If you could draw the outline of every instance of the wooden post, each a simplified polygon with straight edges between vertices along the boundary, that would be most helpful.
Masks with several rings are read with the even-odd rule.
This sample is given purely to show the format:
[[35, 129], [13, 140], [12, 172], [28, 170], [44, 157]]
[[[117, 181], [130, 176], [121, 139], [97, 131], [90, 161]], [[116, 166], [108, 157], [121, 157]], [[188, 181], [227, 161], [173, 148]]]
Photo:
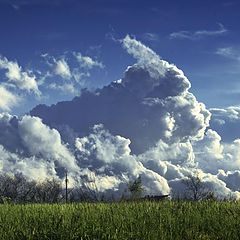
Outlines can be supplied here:
[[68, 200], [68, 174], [66, 169], [65, 178], [65, 201], [67, 204]]

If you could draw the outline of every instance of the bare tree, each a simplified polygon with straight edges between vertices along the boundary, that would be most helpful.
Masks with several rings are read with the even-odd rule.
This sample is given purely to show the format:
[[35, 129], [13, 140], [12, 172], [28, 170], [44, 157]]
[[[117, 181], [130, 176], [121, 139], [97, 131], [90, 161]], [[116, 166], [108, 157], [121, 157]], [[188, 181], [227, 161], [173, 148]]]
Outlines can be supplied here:
[[97, 186], [95, 177], [93, 176], [88, 176], [84, 175], [86, 176], [81, 176], [81, 181], [79, 186], [76, 186], [69, 191], [69, 198], [70, 202], [78, 202], [82, 201], [89, 202], [98, 202], [103, 200], [103, 196], [100, 192]]
[[21, 174], [17, 174], [10, 176], [12, 175], [2, 174], [4, 175], [0, 175], [0, 202], [3, 203], [8, 202], [17, 203], [34, 202], [35, 193], [36, 183], [35, 181], [29, 181]]
[[208, 188], [206, 186], [203, 182], [201, 177], [200, 176], [198, 172], [196, 175], [189, 175], [187, 179], [185, 179], [181, 182], [186, 185], [186, 193], [185, 198], [190, 200], [197, 201], [214, 198], [214, 193]]
[[36, 189], [36, 193], [35, 198], [36, 202], [45, 203], [56, 203], [61, 201], [63, 197], [62, 196], [62, 184], [59, 180], [53, 179], [48, 179], [43, 182], [37, 184]]
[[[73, 188], [63, 187], [61, 181], [56, 179], [47, 179], [42, 182], [38, 182], [31, 180], [27, 179], [24, 175], [20, 174], [11, 175], [5, 174], [0, 175], [0, 203], [51, 203], [66, 202], [66, 198], [71, 202], [85, 201], [92, 202], [96, 202], [100, 201], [105, 200], [104, 196], [98, 189], [96, 180], [94, 175], [92, 176], [82, 176], [81, 181], [79, 185]], [[67, 180], [67, 175], [65, 180]]]

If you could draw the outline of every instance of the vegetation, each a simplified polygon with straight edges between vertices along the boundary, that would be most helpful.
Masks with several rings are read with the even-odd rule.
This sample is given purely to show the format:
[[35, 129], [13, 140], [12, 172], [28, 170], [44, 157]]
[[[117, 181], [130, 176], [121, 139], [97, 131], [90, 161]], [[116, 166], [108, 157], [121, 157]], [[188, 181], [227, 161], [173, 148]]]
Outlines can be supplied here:
[[187, 239], [191, 240], [196, 239], [239, 239], [240, 233], [240, 204], [232, 202], [202, 201], [201, 202], [187, 201], [162, 201], [158, 202], [142, 201], [136, 202], [104, 203], [89, 203], [67, 204], [34, 204], [22, 205], [4, 204], [0, 205], [0, 238], [5, 240], [10, 239], [66, 239], [99, 240], [114, 239], [119, 240], [142, 239], [164, 240], [173, 239]]
[[[46, 179], [41, 182], [30, 180], [21, 174], [10, 175], [6, 174], [2, 174], [0, 177], [0, 203], [23, 203], [21, 204], [30, 203], [53, 203], [76, 202], [91, 202], [110, 201], [114, 201], [114, 198], [111, 196], [105, 196], [104, 193], [99, 192], [94, 179], [87, 182], [82, 179], [81, 186], [76, 186], [69, 189], [66, 186], [68, 183], [67, 174], [65, 181], [65, 186], [58, 180], [54, 179]], [[143, 195], [144, 189], [142, 185], [141, 177], [139, 177], [133, 181], [129, 181], [126, 191], [127, 195], [123, 194], [122, 199], [126, 200], [127, 199], [135, 200], [141, 198]]]
[[[215, 199], [214, 192], [210, 190], [210, 189], [206, 187], [198, 173], [195, 175], [190, 175], [185, 179], [183, 179], [182, 183], [186, 186], [186, 190], [183, 194], [185, 195], [182, 198], [189, 200], [196, 201]], [[231, 197], [230, 195], [229, 198]]]
[[131, 195], [131, 199], [136, 199], [141, 198], [144, 191], [144, 189], [142, 185], [142, 180], [140, 176], [138, 178], [133, 181], [130, 181], [128, 185], [128, 190], [130, 191]]
[[[39, 182], [28, 179], [21, 174], [10, 175], [6, 174], [2, 174], [0, 177], [0, 204], [7, 203], [23, 203], [21, 204], [30, 203], [53, 203], [76, 202], [98, 202], [102, 200], [108, 200], [103, 194], [99, 192], [94, 182], [88, 182], [82, 181], [81, 186], [77, 186], [67, 189], [66, 188], [66, 184], [64, 187], [61, 181], [54, 179], [46, 179], [43, 181]], [[67, 183], [68, 183], [67, 177], [66, 179]]]
[[[156, 196], [152, 198], [142, 198], [144, 191], [141, 177], [129, 182], [127, 191], [129, 195], [123, 196], [122, 201], [118, 202], [104, 203], [103, 200], [107, 201], [94, 187], [94, 181], [92, 182], [93, 186], [83, 182], [82, 186], [68, 189], [67, 195], [60, 181], [52, 179], [47, 179], [43, 182], [29, 181], [22, 174], [17, 174], [13, 176], [5, 175], [0, 175], [0, 240], [17, 239], [37, 239], [57, 239], [105, 240], [110, 239], [123, 240], [133, 240], [156, 239], [161, 240], [176, 239], [203, 239], [239, 239], [240, 233], [240, 202], [226, 201], [214, 201], [214, 195], [210, 190], [206, 188], [201, 179], [198, 175], [190, 176], [182, 181], [186, 188], [185, 201], [168, 200], [156, 201], [149, 201], [149, 199], [161, 200], [161, 196]], [[69, 204], [64, 204], [66, 195]]]
[[54, 179], [47, 179], [42, 182], [31, 181], [26, 179], [22, 174], [16, 174], [13, 176], [5, 174], [0, 175], [0, 203], [56, 203], [61, 201], [65, 198], [62, 195], [63, 190], [62, 189], [62, 183]]

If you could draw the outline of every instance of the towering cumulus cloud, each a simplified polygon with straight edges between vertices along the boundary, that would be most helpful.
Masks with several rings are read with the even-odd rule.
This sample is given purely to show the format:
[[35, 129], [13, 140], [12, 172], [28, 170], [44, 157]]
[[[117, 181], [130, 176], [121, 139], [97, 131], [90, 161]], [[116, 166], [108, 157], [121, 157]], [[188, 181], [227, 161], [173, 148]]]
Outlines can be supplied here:
[[54, 177], [58, 178], [66, 169], [74, 175], [78, 170], [78, 166], [75, 158], [71, 152], [67, 149], [66, 145], [62, 143], [60, 135], [58, 131], [50, 128], [42, 123], [41, 119], [35, 117], [25, 116], [21, 118], [7, 114], [0, 114], [0, 146], [1, 158], [0, 156], [1, 163], [0, 167], [1, 171], [9, 173], [10, 172], [15, 173], [20, 172], [32, 179], [41, 180], [50, 177]]
[[211, 114], [206, 108], [204, 104], [198, 102], [195, 97], [189, 90], [191, 86], [189, 81], [181, 70], [174, 65], [163, 60], [152, 50], [133, 38], [126, 36], [121, 42], [124, 49], [138, 61], [127, 68], [122, 78], [104, 87], [93, 92], [84, 90], [79, 97], [67, 102], [62, 102], [51, 106], [39, 105], [31, 111], [31, 115], [20, 118], [2, 114], [0, 129], [2, 133], [0, 139], [0, 149], [5, 157], [2, 164], [2, 171], [22, 171], [29, 176], [33, 176], [37, 168], [41, 169], [42, 175], [49, 175], [61, 178], [63, 169], [68, 168], [74, 182], [81, 176], [95, 176], [97, 188], [102, 192], [121, 195], [126, 188], [128, 181], [141, 176], [145, 194], [157, 195], [168, 194], [183, 196], [187, 188], [183, 180], [190, 175], [197, 173], [201, 176], [203, 184], [221, 198], [229, 196], [236, 198], [240, 196], [236, 182], [240, 181], [240, 175], [238, 161], [238, 146], [240, 140], [236, 140], [232, 143], [223, 144], [219, 135], [209, 128]]

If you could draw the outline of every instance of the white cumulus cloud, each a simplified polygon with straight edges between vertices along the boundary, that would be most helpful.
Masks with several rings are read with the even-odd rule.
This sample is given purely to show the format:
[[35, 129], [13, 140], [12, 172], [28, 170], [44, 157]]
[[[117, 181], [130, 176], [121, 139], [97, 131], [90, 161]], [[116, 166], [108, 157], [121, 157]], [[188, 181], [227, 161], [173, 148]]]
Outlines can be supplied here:
[[57, 75], [62, 77], [63, 78], [70, 79], [72, 76], [69, 65], [68, 64], [65, 59], [59, 59], [61, 60], [56, 60], [54, 68], [54, 73]]
[[83, 56], [82, 54], [78, 52], [74, 52], [74, 55], [79, 63], [81, 67], [88, 69], [92, 69], [94, 67], [104, 68], [104, 67], [103, 63], [99, 62], [100, 61], [95, 60], [88, 56]]
[[9, 91], [3, 86], [0, 85], [0, 110], [5, 111], [10, 111], [12, 107], [13, 107], [18, 104], [19, 104], [20, 99], [21, 98], [16, 95], [15, 95]]
[[[31, 115], [20, 118], [5, 114], [0, 114], [0, 150], [4, 156], [1, 167], [2, 171], [7, 171], [11, 172], [20, 171], [29, 176], [36, 173], [36, 168], [41, 169], [42, 175], [49, 174], [63, 179], [63, 169], [68, 168], [73, 180], [85, 176], [90, 185], [96, 181], [97, 188], [110, 196], [115, 195], [121, 196], [126, 190], [129, 182], [140, 176], [142, 180], [145, 195], [156, 195], [169, 194], [183, 197], [187, 190], [184, 181], [190, 176], [198, 173], [206, 189], [213, 191], [218, 198], [233, 197], [238, 200], [240, 193], [237, 187], [239, 183], [240, 160], [239, 156], [240, 140], [224, 142], [219, 134], [209, 126], [211, 113], [190, 91], [191, 84], [183, 72], [174, 65], [162, 60], [155, 52], [135, 39], [127, 35], [121, 42], [122, 46], [138, 61], [126, 69], [121, 79], [93, 92], [85, 91], [71, 101], [65, 101], [49, 107], [41, 104], [31, 111]], [[233, 122], [238, 120], [238, 109], [234, 108], [225, 110], [211, 110], [214, 117], [227, 122], [230, 115]]]
[[6, 58], [4, 57], [0, 57], [0, 69], [2, 69], [6, 71], [5, 75], [8, 81], [9, 82], [13, 84], [20, 89], [28, 92], [32, 92], [37, 95], [39, 95], [41, 94], [38, 88], [38, 84], [36, 78], [36, 76], [30, 71], [23, 71], [22, 67], [16, 62], [14, 61], [10, 61]]

